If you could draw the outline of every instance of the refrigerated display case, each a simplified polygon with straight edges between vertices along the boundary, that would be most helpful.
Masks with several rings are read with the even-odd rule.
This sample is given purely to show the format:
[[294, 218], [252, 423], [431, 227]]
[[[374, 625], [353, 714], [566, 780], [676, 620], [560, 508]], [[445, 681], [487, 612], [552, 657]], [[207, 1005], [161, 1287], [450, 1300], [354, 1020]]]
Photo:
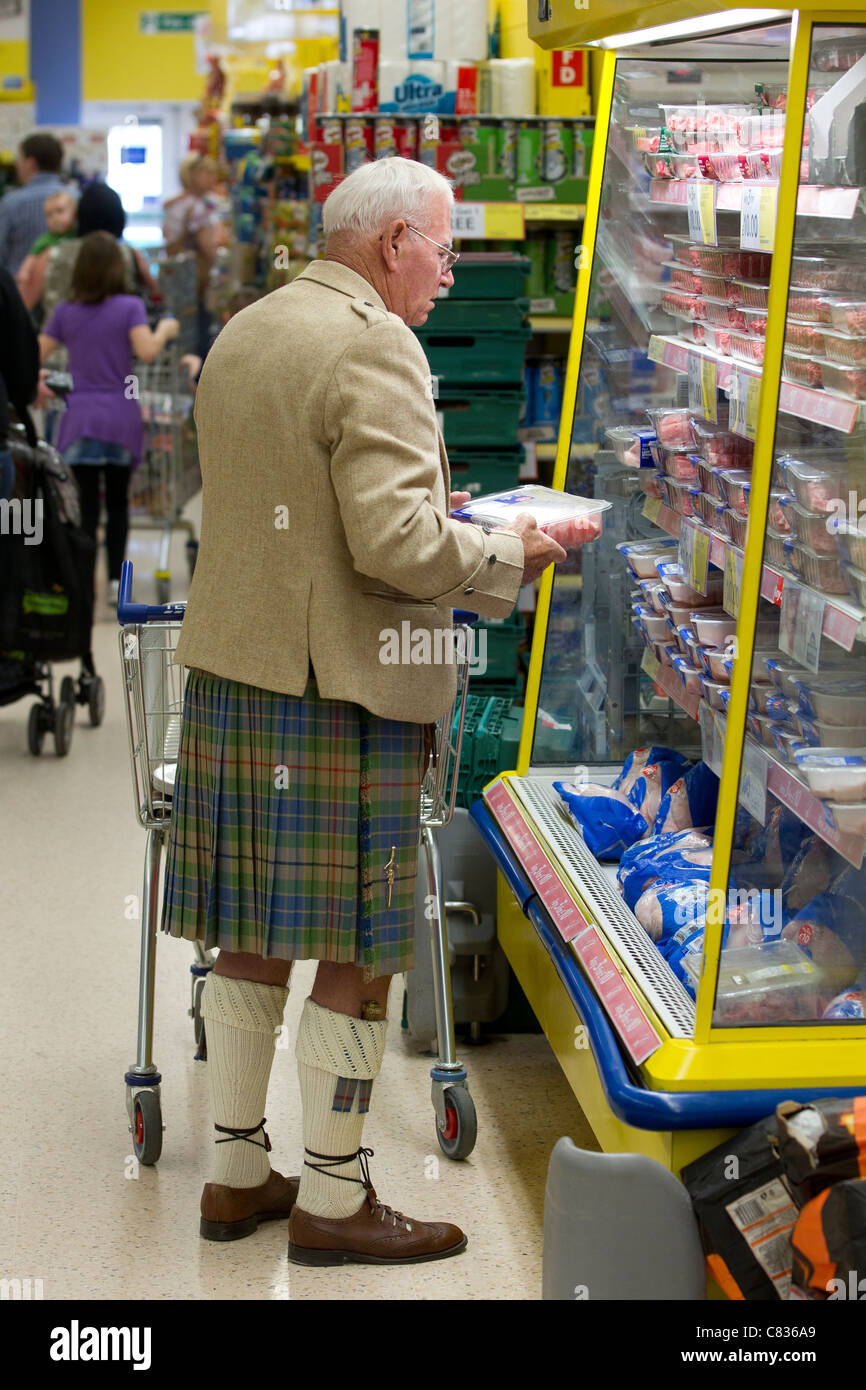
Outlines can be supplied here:
[[[603, 1148], [648, 1153], [675, 1170], [786, 1099], [862, 1093], [866, 1076], [866, 248], [866, 21], [852, 12], [741, 10], [695, 17], [693, 4], [663, 7], [671, 26], [615, 42], [603, 34], [637, 35], [661, 9], [585, 11], [554, 1], [529, 11], [531, 36], [547, 48], [602, 42], [605, 58], [554, 485], [608, 499], [602, 538], [542, 581], [517, 769], [489, 785], [472, 812], [499, 864], [499, 939]], [[573, 471], [570, 445], [590, 429], [601, 444], [590, 475]], [[642, 754], [623, 783], [624, 760], [640, 749], [670, 749], [650, 755], [664, 780], [636, 777]]]

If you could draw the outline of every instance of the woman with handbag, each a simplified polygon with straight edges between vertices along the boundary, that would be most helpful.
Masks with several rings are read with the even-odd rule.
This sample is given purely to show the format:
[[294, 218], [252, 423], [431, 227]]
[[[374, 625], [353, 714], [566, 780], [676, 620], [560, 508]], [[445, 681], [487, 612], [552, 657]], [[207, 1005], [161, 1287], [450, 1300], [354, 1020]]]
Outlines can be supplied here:
[[221, 241], [218, 231], [215, 209], [208, 196], [216, 186], [218, 173], [216, 162], [208, 156], [192, 153], [181, 162], [179, 173], [183, 192], [166, 202], [163, 230], [167, 253], [173, 255], [189, 252], [195, 253], [197, 278], [197, 312], [198, 316], [196, 353], [202, 360], [207, 356], [213, 336], [210, 315], [206, 305], [206, 293], [210, 275]]

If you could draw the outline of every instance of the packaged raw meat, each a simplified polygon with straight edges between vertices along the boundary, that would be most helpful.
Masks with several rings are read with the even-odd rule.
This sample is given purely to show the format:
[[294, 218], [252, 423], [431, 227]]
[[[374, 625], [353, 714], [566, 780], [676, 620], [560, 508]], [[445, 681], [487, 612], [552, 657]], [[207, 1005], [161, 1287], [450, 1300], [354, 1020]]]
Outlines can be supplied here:
[[715, 531], [724, 531], [723, 515], [727, 505], [704, 493], [698, 488], [691, 488], [690, 493], [690, 514], [697, 515], [709, 527]]
[[567, 548], [595, 539], [601, 532], [601, 514], [613, 505], [607, 501], [577, 496], [532, 484], [472, 499], [451, 513], [452, 518], [479, 525], [488, 530], [507, 525], [522, 512], [533, 515], [540, 529]]
[[638, 486], [646, 495], [661, 499], [661, 488], [659, 482], [659, 475], [655, 469], [640, 469], [638, 477]]
[[866, 1016], [866, 981], [858, 981], [848, 989], [837, 995], [826, 1008], [823, 1015], [823, 1019], [846, 1019], [863, 1020]]
[[691, 881], [683, 883], [655, 883], [642, 894], [635, 906], [635, 915], [650, 937], [656, 943], [672, 935], [686, 924], [705, 920], [708, 889], [707, 883], [702, 881]]
[[793, 538], [809, 546], [816, 554], [837, 556], [836, 533], [838, 529], [838, 519], [834, 514], [825, 512], [812, 512], [805, 508], [790, 494], [782, 494], [780, 501], [781, 509], [785, 515], [788, 528]]
[[853, 299], [834, 296], [828, 296], [830, 319], [834, 330], [856, 337], [866, 337], [866, 301], [858, 299]]
[[775, 532], [768, 526], [765, 532], [765, 540], [764, 563], [780, 570], [790, 569], [790, 565], [787, 551], [793, 544], [789, 536]]
[[623, 426], [606, 429], [605, 435], [620, 462], [628, 466], [649, 467], [653, 465], [651, 446], [655, 440], [655, 432], [651, 429], [635, 429]]
[[712, 465], [699, 455], [694, 454], [689, 456], [694, 460], [701, 489], [716, 500], [725, 501], [720, 478], [721, 467], [717, 465]]
[[722, 520], [724, 528], [733, 543], [740, 548], [744, 549], [747, 529], [747, 518], [740, 515], [732, 509], [726, 507], [722, 515]]
[[688, 656], [684, 653], [678, 660], [674, 660], [673, 664], [674, 668], [681, 677], [686, 693], [692, 695], [699, 695], [701, 691], [701, 672], [697, 667], [693, 666]]
[[722, 695], [728, 693], [729, 680], [725, 683], [705, 677], [702, 683], [703, 694], [712, 708], [722, 711], [726, 708]]
[[701, 301], [702, 309], [702, 317], [709, 324], [719, 330], [727, 332], [726, 352], [730, 355], [730, 330], [745, 331], [746, 327], [745, 311], [735, 303], [720, 299], [705, 298]]
[[730, 354], [734, 359], [750, 363], [759, 363], [763, 362], [765, 347], [764, 339], [751, 336], [747, 333], [736, 332], [732, 331], [730, 337]]
[[858, 367], [866, 366], [866, 336], [857, 337], [827, 329], [825, 333], [825, 355], [831, 362], [847, 366]]
[[[741, 436], [730, 433], [724, 425], [716, 425], [692, 415], [690, 421], [694, 451], [702, 456], [710, 468], [746, 468], [751, 466], [754, 448], [753, 442]], [[721, 499], [726, 499], [719, 479], [716, 484]], [[711, 492], [712, 488], [706, 487], [704, 491]]]
[[697, 170], [694, 176], [724, 183], [737, 183], [742, 182], [744, 175], [744, 164], [741, 156], [735, 153], [712, 152], [707, 154], [699, 154], [695, 156], [697, 161]]
[[697, 469], [693, 457], [687, 453], [665, 450], [663, 473], [681, 483], [694, 484], [697, 479]]
[[660, 300], [660, 306], [666, 312], [673, 315], [694, 319], [705, 319], [704, 301], [700, 295], [689, 295], [681, 291], [671, 290], [663, 293]]
[[829, 997], [853, 983], [866, 956], [866, 917], [863, 906], [850, 897], [827, 892], [818, 895], [802, 908], [782, 930], [782, 940], [794, 942], [809, 955], [821, 972], [823, 996]]
[[720, 571], [709, 570], [707, 583], [708, 591], [705, 596], [687, 584], [682, 568], [677, 561], [661, 560], [656, 563], [659, 578], [674, 604], [687, 604], [693, 607], [700, 607], [718, 604], [721, 600], [723, 588], [723, 576]]
[[826, 594], [847, 594], [849, 590], [842, 564], [836, 556], [820, 554], [804, 544], [794, 543], [789, 553], [789, 559], [794, 572], [810, 586]]
[[647, 823], [647, 829], [653, 826], [660, 803], [668, 788], [679, 776], [679, 768], [676, 763], [664, 761], [656, 764], [647, 764], [634, 780], [627, 794], [630, 802], [641, 814]]
[[702, 294], [704, 290], [702, 279], [698, 269], [688, 268], [673, 262], [667, 268], [670, 272], [669, 279], [671, 284], [675, 289], [679, 289], [691, 294]]
[[749, 510], [749, 499], [751, 488], [751, 470], [722, 470], [720, 477], [726, 501], [730, 507], [743, 517], [747, 517]]
[[750, 708], [759, 713], [767, 716], [775, 721], [786, 721], [788, 716], [787, 706], [788, 702], [786, 697], [771, 684], [759, 682], [753, 682], [750, 688]]
[[[681, 481], [677, 478], [669, 477], [666, 480], [668, 496], [668, 504], [671, 509], [683, 516], [690, 517], [695, 515], [695, 508], [693, 504], [693, 495], [695, 490], [691, 482]], [[662, 483], [662, 490], [664, 495], [665, 487]]]
[[738, 296], [738, 302], [751, 309], [766, 310], [768, 306], [769, 284], [760, 281], [737, 277], [730, 284], [731, 292]]
[[859, 35], [815, 40], [812, 52], [812, 65], [820, 72], [833, 72], [846, 71], [857, 63], [866, 53], [866, 35]]
[[652, 833], [659, 835], [690, 828], [697, 824], [701, 826], [712, 825], [715, 820], [719, 779], [703, 762], [699, 762], [671, 785], [661, 801], [656, 816]]
[[639, 842], [623, 853], [617, 873], [618, 885], [628, 906], [633, 909], [638, 899], [652, 881], [661, 880], [668, 882], [703, 881], [708, 883], [712, 858], [711, 839], [695, 829], [662, 836], [653, 836]]
[[839, 803], [856, 803], [866, 799], [866, 735], [864, 735], [864, 747], [860, 749], [828, 748], [802, 750], [796, 756], [797, 768], [806, 779], [812, 792], [820, 798]]
[[[670, 240], [674, 250], [674, 259], [679, 263], [693, 266], [715, 275], [725, 277], [747, 273], [743, 262], [753, 253], [741, 252], [737, 238], [720, 236], [717, 245], [711, 246], [695, 243], [682, 236], [671, 236]], [[759, 275], [764, 272], [761, 268]]]
[[866, 839], [866, 802], [848, 803], [838, 803], [826, 800], [824, 807], [832, 823], [839, 831]]
[[825, 389], [856, 400], [866, 400], [866, 367], [845, 367], [831, 362], [822, 362], [820, 366], [822, 383]]
[[844, 569], [850, 592], [859, 606], [866, 607], [866, 572], [847, 564]]
[[792, 719], [808, 746], [823, 748], [832, 747], [859, 748], [863, 742], [863, 725], [833, 725], [817, 720], [810, 720], [800, 713]]
[[765, 108], [758, 114], [745, 117], [738, 123], [741, 147], [750, 151], [770, 149], [781, 150], [784, 140], [785, 114]]
[[866, 531], [861, 531], [858, 526], [854, 526], [849, 523], [839, 523], [835, 534], [837, 542], [845, 560], [862, 571], [866, 571]]
[[669, 238], [672, 246], [674, 260], [679, 264], [698, 268], [700, 265], [699, 246], [686, 237], [674, 235]]
[[729, 685], [732, 677], [734, 657], [734, 647], [729, 645], [724, 647], [713, 649], [703, 649], [710, 677], [714, 682]]
[[652, 608], [641, 604], [634, 604], [633, 609], [640, 631], [645, 634], [649, 642], [662, 642], [669, 639], [671, 630], [671, 623], [666, 617], [656, 614]]
[[783, 355], [783, 375], [786, 379], [805, 386], [820, 387], [822, 383], [822, 363], [813, 359], [809, 356], [786, 349]]
[[815, 1019], [818, 1015], [822, 975], [805, 951], [788, 939], [722, 951], [719, 968], [714, 1023], [720, 1026], [758, 1026]]
[[748, 335], [762, 338], [766, 337], [767, 313], [762, 310], [743, 309], [742, 311], [745, 323], [745, 329]]
[[787, 456], [776, 461], [783, 474], [786, 487], [793, 494], [804, 509], [813, 512], [831, 512], [837, 509], [838, 500], [848, 491], [848, 465], [844, 462], [827, 460], [821, 465]]
[[576, 783], [554, 782], [554, 787], [591, 852], [599, 858], [618, 860], [623, 851], [643, 836], [648, 828], [647, 822], [624, 793], [616, 789], [592, 783]]
[[695, 631], [699, 640], [703, 645], [715, 647], [723, 646], [735, 636], [736, 620], [722, 608], [711, 610], [695, 610], [691, 619], [691, 625]]
[[660, 408], [646, 411], [654, 427], [658, 440], [665, 448], [690, 450], [692, 445], [692, 434], [689, 423], [689, 409], [667, 408]]
[[844, 289], [845, 284], [845, 261], [821, 255], [815, 256], [793, 255], [791, 261], [790, 286], [798, 288], [811, 288], [829, 291]]
[[786, 326], [785, 346], [787, 350], [798, 352], [807, 353], [817, 357], [823, 357], [825, 346], [825, 326], [821, 324], [802, 322], [789, 319]]
[[778, 180], [781, 172], [781, 165], [782, 153], [781, 149], [764, 149], [762, 150], [753, 150], [739, 156], [739, 165], [743, 180]]
[[[820, 837], [814, 834], [804, 839], [796, 856], [786, 871], [782, 885], [783, 903], [786, 916], [792, 916], [815, 897], [827, 890], [830, 885], [832, 852]], [[804, 750], [799, 748], [793, 752], [792, 762], [795, 767], [798, 753]]]
[[[831, 296], [825, 291], [817, 289], [807, 289], [790, 287], [787, 308], [787, 318], [812, 323], [831, 324]], [[753, 307], [766, 307], [757, 304]]]
[[672, 552], [677, 553], [678, 542], [671, 538], [661, 538], [657, 541], [645, 542], [624, 542], [616, 546], [617, 551], [622, 554], [632, 574], [637, 578], [658, 578], [655, 566], [657, 560], [670, 557]]

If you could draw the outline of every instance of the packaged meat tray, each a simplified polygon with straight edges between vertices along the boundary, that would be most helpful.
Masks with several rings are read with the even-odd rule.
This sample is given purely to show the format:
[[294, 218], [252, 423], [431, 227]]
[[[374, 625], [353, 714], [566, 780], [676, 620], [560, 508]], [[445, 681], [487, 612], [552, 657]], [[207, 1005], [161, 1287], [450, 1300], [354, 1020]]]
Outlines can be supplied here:
[[752, 151], [773, 150], [780, 151], [784, 143], [785, 114], [765, 108], [757, 114], [746, 117], [739, 121], [738, 126], [739, 137], [742, 148]]
[[845, 332], [826, 329], [824, 334], [825, 348], [825, 356], [831, 362], [853, 367], [866, 366], [866, 336], [857, 337]]
[[659, 474], [653, 469], [642, 469], [639, 470], [638, 479], [638, 487], [647, 495], [661, 499], [662, 495], [659, 480]]
[[743, 181], [746, 164], [743, 154], [723, 152], [712, 152], [694, 156], [697, 162], [697, 177], [724, 183], [738, 183]]
[[837, 802], [860, 802], [866, 799], [866, 746], [860, 749], [826, 748], [818, 750], [806, 748], [797, 752], [795, 758], [798, 769], [808, 782], [811, 791], [821, 799]]
[[836, 556], [820, 554], [804, 544], [794, 543], [787, 552], [791, 566], [796, 574], [812, 587], [826, 594], [847, 594], [849, 590], [842, 564]]
[[789, 658], [781, 654], [765, 658], [765, 664], [771, 683], [789, 699], [796, 699], [797, 693], [795, 681], [808, 676], [809, 672], [805, 669], [791, 662]]
[[731, 680], [734, 660], [733, 649], [729, 647], [704, 649], [703, 656], [712, 681], [724, 685], [729, 685]]
[[722, 515], [723, 525], [733, 543], [741, 549], [745, 549], [746, 535], [748, 522], [747, 517], [740, 514], [732, 508], [726, 508]]
[[788, 548], [794, 544], [786, 534], [775, 532], [768, 526], [765, 532], [765, 540], [764, 559], [765, 563], [777, 569], [783, 570], [790, 568]]
[[741, 276], [758, 279], [769, 277], [771, 258], [767, 253], [742, 250], [737, 238], [721, 236], [714, 247], [692, 242], [688, 237], [675, 235], [670, 237], [675, 261], [723, 277]]
[[857, 749], [864, 744], [864, 730], [862, 725], [833, 725], [817, 720], [808, 720], [800, 714], [793, 717], [793, 721], [804, 739], [811, 747]]
[[[751, 466], [754, 448], [753, 442], [741, 436], [730, 433], [724, 424], [714, 424], [696, 416], [690, 416], [690, 425], [693, 441], [693, 451], [701, 455], [712, 468], [743, 468]], [[720, 496], [724, 499], [724, 494], [720, 491]]]
[[825, 326], [821, 324], [804, 322], [788, 319], [786, 323], [785, 348], [790, 351], [807, 353], [822, 358], [825, 354]]
[[834, 514], [825, 512], [812, 512], [805, 508], [790, 494], [780, 494], [780, 503], [785, 515], [792, 538], [808, 545], [818, 554], [835, 556], [837, 552], [836, 533], [839, 524]]
[[687, 657], [681, 656], [674, 660], [673, 664], [683, 682], [687, 694], [701, 694], [701, 678], [700, 671], [691, 665]]
[[473, 499], [453, 512], [451, 517], [490, 529], [507, 526], [522, 513], [532, 514], [541, 529], [566, 546], [591, 539], [600, 534], [603, 512], [613, 505], [608, 501], [572, 495], [534, 484], [524, 486]]
[[[812, 1019], [817, 1016], [822, 978], [820, 970], [803, 950], [794, 942], [780, 940], [759, 945], [723, 949], [720, 957], [714, 1017], [714, 1024], [735, 1026], [770, 1024]], [[683, 963], [696, 992], [699, 985], [702, 962], [701, 952], [684, 956]]]
[[813, 42], [811, 61], [814, 68], [822, 72], [835, 72], [846, 71], [855, 65], [866, 52], [866, 32], [865, 34], [829, 39], [820, 39]]
[[686, 626], [682, 626], [677, 629], [676, 634], [677, 643], [682, 654], [691, 665], [695, 664], [692, 657], [692, 653], [690, 645], [690, 641], [697, 641], [692, 629]]
[[724, 534], [724, 522], [723, 518], [726, 504], [694, 487], [689, 494], [692, 508], [691, 514], [699, 516], [704, 523], [713, 530]]
[[730, 347], [730, 337], [727, 331], [714, 325], [710, 326], [705, 322], [697, 320], [684, 321], [680, 335], [697, 344], [705, 346], [723, 356], [728, 355]]
[[771, 488], [768, 510], [768, 524], [777, 532], [787, 534], [790, 528], [790, 523], [785, 511], [785, 505], [791, 495], [782, 489]]
[[861, 300], [834, 296], [828, 296], [830, 320], [834, 330], [860, 338], [866, 337], [866, 301]]
[[727, 505], [741, 516], [747, 517], [749, 510], [749, 499], [751, 488], [751, 472], [747, 470], [733, 469], [727, 469], [719, 473]]
[[635, 429], [623, 426], [606, 429], [605, 434], [620, 463], [633, 467], [651, 467], [654, 462], [651, 451], [651, 446], [655, 441], [655, 432], [651, 429]]
[[836, 828], [842, 833], [866, 837], [866, 802], [844, 804], [828, 801], [824, 803], [825, 810], [829, 813]]
[[744, 278], [738, 278], [730, 281], [730, 293], [738, 295], [738, 301], [748, 308], [766, 310], [768, 306], [769, 284], [756, 280]]
[[742, 311], [746, 333], [751, 336], [766, 338], [767, 313], [762, 310], [743, 309]]
[[773, 737], [773, 729], [776, 722], [767, 716], [754, 713], [749, 713], [748, 718], [749, 728], [755, 738], [764, 746], [768, 748], [775, 748]]
[[783, 366], [782, 373], [785, 378], [797, 384], [819, 388], [822, 384], [822, 364], [809, 356], [793, 352], [786, 349], [783, 355]]
[[807, 718], [830, 725], [861, 726], [866, 732], [866, 682], [850, 678], [843, 672], [835, 678], [831, 675], [805, 675], [794, 680], [799, 706]]
[[725, 501], [720, 478], [720, 474], [723, 470], [718, 466], [709, 464], [705, 459], [698, 455], [690, 455], [696, 465], [697, 479], [703, 491], [721, 501]]
[[702, 645], [717, 648], [729, 642], [736, 635], [736, 619], [721, 608], [702, 610], [695, 610], [691, 615], [690, 624]]
[[659, 443], [666, 448], [691, 450], [692, 436], [689, 411], [685, 408], [658, 408], [649, 410], [647, 414], [652, 422]]
[[750, 687], [750, 696], [751, 706], [756, 712], [767, 716], [776, 722], [788, 720], [788, 701], [781, 691], [777, 690], [771, 683], [759, 681], [753, 681]]
[[818, 289], [828, 291], [843, 289], [847, 283], [845, 261], [821, 255], [813, 256], [793, 255], [791, 262], [790, 287]]
[[675, 557], [678, 550], [678, 542], [672, 538], [660, 538], [659, 540], [644, 542], [623, 542], [616, 546], [617, 551], [622, 554], [631, 573], [638, 579], [646, 578], [657, 579], [656, 560]]
[[793, 493], [797, 500], [804, 509], [814, 512], [830, 512], [836, 509], [835, 505], [839, 498], [846, 496], [848, 489], [848, 466], [844, 461], [826, 460], [822, 465], [786, 456], [777, 461], [782, 473], [787, 490]]
[[866, 532], [848, 523], [838, 525], [835, 533], [838, 546], [846, 562], [862, 571], [866, 571]]
[[[746, 319], [743, 310], [734, 302], [729, 302], [723, 299], [704, 298], [702, 302], [702, 318], [713, 327], [721, 331], [737, 330], [746, 331]], [[730, 339], [728, 335], [726, 355], [730, 353]]]
[[778, 180], [781, 172], [782, 151], [779, 147], [759, 150], [752, 150], [738, 157], [742, 177], [746, 180], [765, 180], [769, 179]]
[[703, 284], [701, 276], [698, 270], [692, 267], [687, 267], [675, 262], [666, 266], [670, 269], [670, 283], [675, 289], [682, 290], [690, 294], [703, 294]]
[[721, 599], [723, 588], [723, 574], [719, 571], [711, 570], [708, 575], [708, 592], [705, 596], [690, 586], [685, 580], [683, 571], [678, 562], [667, 560], [659, 560], [656, 567], [663, 590], [667, 592], [673, 604], [687, 604], [696, 607], [712, 605], [718, 603]]
[[832, 391], [856, 400], [866, 400], [866, 367], [844, 367], [840, 365], [828, 362], [821, 362], [822, 384], [826, 390]]
[[802, 739], [797, 735], [782, 727], [776, 726], [771, 731], [774, 744], [777, 751], [785, 762], [793, 767], [797, 766], [795, 760], [796, 752], [806, 747]]
[[694, 485], [698, 480], [698, 473], [694, 458], [689, 454], [673, 450], [663, 450], [658, 445], [661, 458], [661, 470], [665, 476], [675, 479], [681, 482], [688, 482]]
[[736, 332], [732, 331], [730, 337], [730, 356], [736, 360], [751, 364], [759, 364], [763, 362], [765, 349], [764, 339], [750, 336], [744, 332]]
[[726, 707], [722, 696], [728, 693], [728, 684], [712, 680], [705, 675], [702, 682], [702, 689], [704, 697], [713, 708], [723, 712]]
[[637, 626], [644, 632], [651, 643], [660, 642], [666, 642], [670, 639], [672, 627], [667, 617], [661, 616], [648, 606], [637, 604], [633, 606], [634, 615], [637, 620]]
[[664, 115], [664, 128], [669, 131], [677, 150], [702, 152], [740, 149], [741, 145], [738, 123], [748, 118], [754, 109], [746, 105], [733, 103], [724, 105], [694, 104], [661, 104]]
[[[823, 290], [790, 287], [787, 308], [787, 319], [830, 325], [831, 321], [831, 297]], [[764, 306], [755, 305], [752, 307], [766, 307], [766, 299]]]

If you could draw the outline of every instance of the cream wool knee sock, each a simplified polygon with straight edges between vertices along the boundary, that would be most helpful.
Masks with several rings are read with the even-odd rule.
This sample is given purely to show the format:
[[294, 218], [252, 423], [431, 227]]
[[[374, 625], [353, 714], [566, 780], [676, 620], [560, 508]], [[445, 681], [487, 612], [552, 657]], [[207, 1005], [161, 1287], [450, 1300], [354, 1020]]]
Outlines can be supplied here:
[[296, 1047], [303, 1111], [303, 1133], [306, 1152], [297, 1203], [304, 1212], [332, 1219], [351, 1216], [360, 1209], [365, 1199], [359, 1160], [354, 1158], [323, 1173], [305, 1164], [324, 1162], [314, 1154], [336, 1158], [355, 1153], [359, 1148], [373, 1080], [378, 1075], [385, 1046], [387, 1022], [371, 1022], [331, 1011], [307, 998], [302, 1012]]
[[[202, 995], [201, 1010], [206, 1027], [208, 1084], [213, 1123], [233, 1129], [250, 1129], [263, 1119], [276, 1038], [276, 1030], [282, 1020], [289, 991], [286, 987], [230, 978], [210, 972]], [[217, 1141], [215, 1182], [238, 1188], [253, 1188], [265, 1182], [271, 1169], [262, 1129], [245, 1139], [230, 1139], [228, 1135], [214, 1135]]]

